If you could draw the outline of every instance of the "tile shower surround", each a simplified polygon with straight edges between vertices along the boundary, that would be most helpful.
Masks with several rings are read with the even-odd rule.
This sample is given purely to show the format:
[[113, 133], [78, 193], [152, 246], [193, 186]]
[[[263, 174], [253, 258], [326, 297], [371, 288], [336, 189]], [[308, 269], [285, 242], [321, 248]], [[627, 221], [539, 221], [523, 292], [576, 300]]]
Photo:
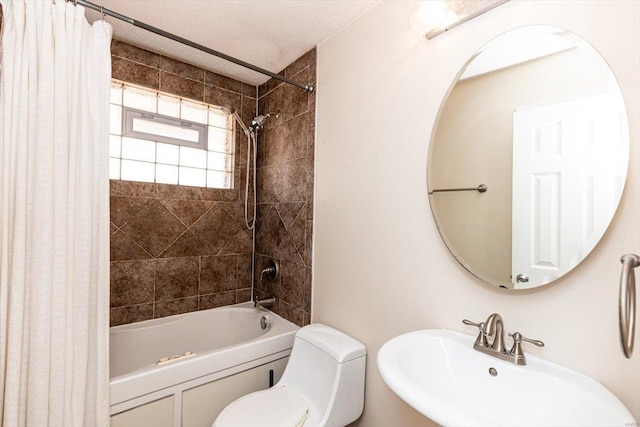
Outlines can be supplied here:
[[[252, 232], [244, 227], [244, 182], [246, 170], [246, 138], [239, 131], [236, 135], [236, 150], [234, 179], [235, 189], [227, 190], [112, 180], [110, 184], [111, 254], [111, 325], [121, 324], [248, 301], [251, 295]], [[254, 117], [256, 109], [256, 87], [114, 40], [112, 44], [112, 76], [116, 79], [208, 103], [234, 108], [248, 122]]]
[[[315, 128], [315, 94], [272, 79], [258, 88], [259, 95], [258, 108], [260, 114], [279, 112], [279, 118], [269, 118], [259, 136], [258, 146], [257, 177], [258, 189], [257, 198], [258, 206], [256, 236], [256, 275], [255, 280], [256, 292], [259, 296], [274, 295], [276, 299], [275, 312], [300, 326], [310, 322], [311, 298], [314, 158]], [[313, 49], [285, 68], [281, 74], [296, 81], [315, 85], [316, 67], [316, 50]], [[260, 273], [270, 258], [280, 261], [281, 277], [274, 282], [260, 281]]]
[[[224, 190], [111, 180], [111, 324], [116, 325], [241, 302], [250, 300], [252, 248], [252, 234], [244, 225], [244, 184], [246, 169], [246, 138], [238, 131], [236, 138], [235, 190]], [[265, 214], [265, 224], [257, 229], [256, 246], [262, 249], [255, 254], [258, 268], [266, 255], [281, 260], [282, 278], [273, 284], [256, 284], [258, 289], [271, 291], [279, 298], [275, 311], [299, 325], [309, 322], [311, 272], [310, 255], [312, 212], [314, 97], [301, 90], [297, 94], [271, 82], [262, 86], [261, 103], [269, 108], [279, 107], [282, 114], [276, 123], [268, 123], [260, 142], [258, 165], [258, 215]], [[235, 108], [247, 124], [254, 118], [256, 106], [256, 87], [114, 40], [112, 44], [112, 70], [113, 78], [208, 103]], [[315, 74], [315, 49], [288, 66], [284, 73], [302, 79]], [[269, 185], [280, 185], [281, 189], [269, 190]], [[274, 166], [282, 169], [273, 173]]]
[[244, 228], [243, 204], [229, 200], [229, 195], [223, 190], [121, 181], [110, 181], [111, 247], [111, 325], [122, 324], [191, 311], [227, 305], [250, 300], [252, 235]]

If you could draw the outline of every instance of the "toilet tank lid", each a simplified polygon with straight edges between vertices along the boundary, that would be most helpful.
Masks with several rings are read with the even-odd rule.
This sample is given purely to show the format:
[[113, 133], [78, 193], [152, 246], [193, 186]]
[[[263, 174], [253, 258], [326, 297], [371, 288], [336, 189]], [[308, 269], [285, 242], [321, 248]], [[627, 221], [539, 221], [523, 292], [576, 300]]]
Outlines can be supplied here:
[[367, 350], [364, 345], [358, 341], [344, 333], [326, 325], [316, 323], [305, 326], [297, 332], [296, 337], [304, 340], [324, 351], [339, 363], [343, 363], [365, 355]]

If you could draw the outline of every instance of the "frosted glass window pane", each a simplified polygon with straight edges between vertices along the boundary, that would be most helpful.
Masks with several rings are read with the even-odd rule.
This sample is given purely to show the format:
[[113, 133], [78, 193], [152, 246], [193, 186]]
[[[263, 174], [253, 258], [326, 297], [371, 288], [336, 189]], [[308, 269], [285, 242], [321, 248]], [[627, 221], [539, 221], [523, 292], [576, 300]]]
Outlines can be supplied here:
[[110, 134], [121, 135], [122, 131], [122, 107], [116, 105], [110, 104]]
[[116, 158], [110, 158], [109, 161], [109, 178], [112, 179], [119, 180], [120, 178], [120, 159]]
[[[219, 106], [206, 105], [195, 101], [183, 100], [179, 97], [129, 85], [118, 81], [112, 81], [110, 88], [110, 129], [109, 152], [109, 176], [113, 179], [215, 188], [230, 189], [233, 184], [233, 167], [237, 124], [234, 117]], [[149, 112], [179, 119], [174, 124], [168, 118], [156, 117], [152, 119], [140, 114], [129, 116], [128, 131], [139, 132], [139, 136], [123, 137], [123, 118], [125, 107]], [[207, 133], [208, 147], [196, 148], [183, 146], [181, 141], [204, 145], [200, 137]], [[180, 125], [179, 120], [194, 122], [191, 128]], [[204, 124], [207, 130], [193, 130], [199, 126], [194, 123]], [[157, 142], [158, 138], [165, 142]]]
[[199, 168], [206, 168], [207, 166], [206, 161], [207, 163], [206, 151], [204, 150], [186, 147], [180, 146], [180, 160], [179, 164], [182, 166], [187, 166]]
[[151, 141], [129, 138], [126, 137], [122, 139], [122, 159], [140, 160], [150, 162], [155, 162], [155, 149], [156, 143]]
[[156, 167], [156, 183], [173, 184], [178, 184], [178, 166], [173, 166], [158, 164]]
[[134, 117], [132, 120], [132, 130], [135, 132], [140, 132], [152, 135], [157, 135], [191, 142], [198, 143], [200, 135], [198, 131], [187, 127], [176, 126], [151, 120], [147, 120], [142, 118]]
[[214, 171], [207, 171], [207, 187], [212, 188], [225, 188], [227, 189], [231, 187], [231, 176], [229, 173]]
[[178, 165], [179, 157], [179, 146], [170, 144], [161, 143], [157, 143], [156, 152], [156, 162], [159, 163], [174, 165]]
[[209, 125], [214, 126], [225, 129], [232, 129], [232, 119], [231, 121], [232, 116], [221, 110], [209, 107]]
[[123, 105], [140, 110], [147, 111], [155, 113], [157, 106], [157, 96], [155, 92], [145, 91], [129, 87], [125, 87], [123, 91]]
[[178, 98], [167, 96], [162, 95], [158, 95], [158, 114], [160, 114], [172, 117], [179, 118], [180, 116], [180, 101]]
[[230, 131], [210, 126], [208, 129], [208, 150], [226, 153], [232, 153], [232, 143], [231, 145], [232, 137], [232, 132]]
[[208, 152], [208, 158], [207, 169], [221, 171], [225, 171], [229, 170], [230, 156], [225, 154], [213, 152]]
[[203, 169], [199, 169], [184, 167], [179, 167], [179, 185], [193, 186], [206, 187], [206, 171]]
[[131, 181], [150, 182], [154, 182], [155, 164], [146, 162], [127, 160], [121, 160], [121, 179]]
[[110, 103], [120, 105], [122, 104], [122, 84], [118, 83], [112, 83], [111, 85], [110, 98]]
[[121, 137], [119, 136], [114, 135], [110, 135], [109, 156], [112, 157], [117, 157], [117, 158], [121, 157]]
[[180, 118], [202, 124], [207, 124], [207, 111], [208, 109], [206, 105], [197, 104], [182, 100], [181, 114]]

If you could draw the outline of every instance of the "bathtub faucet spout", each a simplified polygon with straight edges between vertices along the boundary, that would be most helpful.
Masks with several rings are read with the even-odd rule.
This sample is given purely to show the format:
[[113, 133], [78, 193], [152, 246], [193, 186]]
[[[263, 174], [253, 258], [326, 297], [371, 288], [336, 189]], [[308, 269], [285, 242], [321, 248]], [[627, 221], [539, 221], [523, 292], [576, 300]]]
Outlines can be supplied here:
[[255, 300], [254, 301], [254, 307], [258, 308], [260, 307], [269, 308], [273, 308], [275, 304], [275, 298], [271, 296], [264, 298], [261, 299], [256, 296]]

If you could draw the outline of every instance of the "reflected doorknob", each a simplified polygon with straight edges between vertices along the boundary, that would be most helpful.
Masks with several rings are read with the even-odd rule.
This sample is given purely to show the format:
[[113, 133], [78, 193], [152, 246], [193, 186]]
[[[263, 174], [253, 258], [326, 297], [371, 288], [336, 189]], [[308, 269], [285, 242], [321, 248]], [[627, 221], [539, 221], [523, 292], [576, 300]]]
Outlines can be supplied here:
[[525, 274], [521, 273], [516, 276], [516, 283], [524, 283], [529, 282], [529, 277]]

